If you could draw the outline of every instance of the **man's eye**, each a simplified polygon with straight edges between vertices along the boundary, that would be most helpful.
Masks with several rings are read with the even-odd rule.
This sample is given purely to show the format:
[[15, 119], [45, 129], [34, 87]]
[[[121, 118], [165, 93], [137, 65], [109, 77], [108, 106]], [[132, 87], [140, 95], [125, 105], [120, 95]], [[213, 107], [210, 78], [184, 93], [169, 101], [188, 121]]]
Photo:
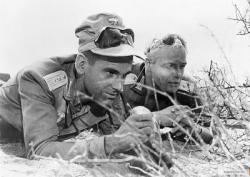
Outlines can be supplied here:
[[171, 68], [171, 64], [164, 64], [163, 67], [169, 69]]
[[116, 73], [112, 71], [108, 71], [106, 72], [108, 77], [112, 77], [116, 76]]
[[180, 68], [183, 69], [184, 69], [186, 65], [181, 65]]
[[175, 64], [170, 64], [171, 69], [172, 68], [176, 68], [178, 66]]
[[177, 67], [177, 65], [175, 64], [168, 64], [166, 68], [171, 69], [176, 69]]

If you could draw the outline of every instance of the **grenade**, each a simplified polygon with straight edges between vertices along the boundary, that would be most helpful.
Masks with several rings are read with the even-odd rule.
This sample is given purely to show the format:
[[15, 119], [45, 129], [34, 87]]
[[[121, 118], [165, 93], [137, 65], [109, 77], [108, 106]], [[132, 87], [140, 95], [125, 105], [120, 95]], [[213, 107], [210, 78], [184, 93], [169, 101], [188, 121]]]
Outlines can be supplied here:
[[[167, 165], [166, 166], [169, 168], [171, 168], [173, 165], [174, 164], [172, 160], [166, 153], [162, 152], [158, 149], [153, 146], [153, 142], [149, 141], [145, 143], [146, 146], [155, 152], [156, 153], [149, 152], [151, 156], [158, 165], [159, 162], [161, 166]], [[145, 114], [151, 114], [151, 111], [145, 107], [143, 106], [137, 106], [132, 109], [130, 113], [133, 114], [140, 114], [138, 115]], [[154, 123], [154, 132], [159, 133], [160, 131], [159, 126], [156, 120], [153, 115], [152, 120]]]

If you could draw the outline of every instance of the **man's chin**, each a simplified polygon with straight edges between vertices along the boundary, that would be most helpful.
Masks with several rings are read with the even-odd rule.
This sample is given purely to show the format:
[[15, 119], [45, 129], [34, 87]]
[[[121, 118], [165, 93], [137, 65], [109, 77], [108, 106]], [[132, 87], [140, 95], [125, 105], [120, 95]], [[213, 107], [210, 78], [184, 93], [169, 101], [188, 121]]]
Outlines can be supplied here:
[[170, 93], [176, 93], [179, 87], [173, 87], [165, 89], [165, 92]]

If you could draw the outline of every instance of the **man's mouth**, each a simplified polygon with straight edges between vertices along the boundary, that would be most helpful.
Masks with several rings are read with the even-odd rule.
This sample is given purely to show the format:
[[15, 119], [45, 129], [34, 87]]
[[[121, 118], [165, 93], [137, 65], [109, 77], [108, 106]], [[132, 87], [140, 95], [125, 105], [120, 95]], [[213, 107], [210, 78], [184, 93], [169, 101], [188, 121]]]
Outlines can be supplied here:
[[180, 83], [181, 82], [168, 82], [169, 85], [173, 86], [177, 86], [178, 87]]
[[115, 93], [113, 94], [109, 93], [105, 93], [105, 97], [110, 100], [113, 100], [119, 95]]

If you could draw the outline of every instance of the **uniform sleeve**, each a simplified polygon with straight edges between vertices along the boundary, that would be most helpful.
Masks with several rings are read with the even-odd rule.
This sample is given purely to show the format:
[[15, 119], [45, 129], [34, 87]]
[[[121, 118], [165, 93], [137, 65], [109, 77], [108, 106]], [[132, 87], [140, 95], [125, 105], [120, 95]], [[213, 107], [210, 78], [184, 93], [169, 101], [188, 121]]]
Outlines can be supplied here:
[[[32, 158], [34, 154], [36, 155], [58, 157], [58, 155], [64, 159], [70, 159], [76, 155], [80, 155], [87, 152], [89, 153], [91, 157], [105, 158], [104, 143], [104, 137], [97, 137], [87, 141], [82, 141], [75, 146], [75, 143], [65, 142], [59, 142], [57, 136], [58, 138], [59, 131], [57, 125], [57, 113], [54, 107], [54, 100], [53, 95], [48, 89], [46, 84], [41, 77], [34, 72], [25, 72], [20, 76], [19, 81], [19, 90], [21, 102], [21, 106], [23, 119], [23, 128], [24, 140], [27, 154], [28, 158]], [[77, 147], [72, 151], [73, 146]]]

